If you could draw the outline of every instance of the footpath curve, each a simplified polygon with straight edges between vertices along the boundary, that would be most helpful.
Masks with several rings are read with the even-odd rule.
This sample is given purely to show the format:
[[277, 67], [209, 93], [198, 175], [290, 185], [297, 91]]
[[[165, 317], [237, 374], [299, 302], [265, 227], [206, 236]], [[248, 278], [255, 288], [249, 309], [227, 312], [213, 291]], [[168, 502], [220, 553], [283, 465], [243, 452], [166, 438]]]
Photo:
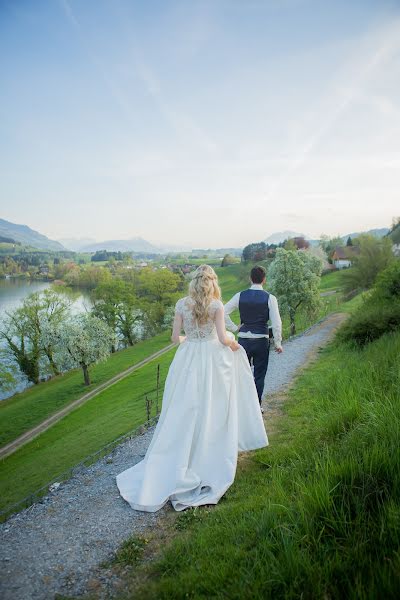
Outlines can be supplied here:
[[11, 442], [0, 448], [0, 459], [5, 458], [36, 437], [48, 429], [68, 414], [88, 401], [103, 391], [126, 377], [136, 370], [140, 368], [174, 348], [175, 344], [169, 344], [169, 345], [123, 371], [77, 399], [49, 417], [33, 428], [25, 432], [20, 436]]

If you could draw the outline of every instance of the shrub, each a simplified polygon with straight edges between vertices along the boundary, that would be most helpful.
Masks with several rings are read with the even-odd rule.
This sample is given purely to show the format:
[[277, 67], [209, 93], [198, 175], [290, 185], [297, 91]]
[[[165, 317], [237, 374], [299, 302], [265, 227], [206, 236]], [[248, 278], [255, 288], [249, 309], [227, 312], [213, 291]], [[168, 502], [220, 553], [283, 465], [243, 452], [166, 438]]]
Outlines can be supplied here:
[[381, 273], [378, 277], [376, 285], [376, 294], [388, 300], [400, 300], [400, 260], [395, 260], [392, 264]]
[[345, 341], [353, 341], [359, 345], [364, 345], [380, 337], [384, 334], [400, 329], [400, 302], [394, 302], [391, 303], [387, 302], [378, 301], [374, 303], [373, 301], [378, 299], [374, 293], [345, 324], [340, 330], [339, 337]]

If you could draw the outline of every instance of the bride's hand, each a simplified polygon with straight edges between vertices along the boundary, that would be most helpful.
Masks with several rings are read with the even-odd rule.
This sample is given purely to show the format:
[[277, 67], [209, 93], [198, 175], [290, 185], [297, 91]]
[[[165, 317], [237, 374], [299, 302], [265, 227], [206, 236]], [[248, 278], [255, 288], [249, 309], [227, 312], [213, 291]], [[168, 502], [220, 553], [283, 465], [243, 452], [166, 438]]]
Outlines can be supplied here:
[[239, 350], [240, 346], [238, 342], [235, 340], [234, 340], [230, 343], [229, 348], [230, 346], [231, 350], [235, 352], [235, 351]]

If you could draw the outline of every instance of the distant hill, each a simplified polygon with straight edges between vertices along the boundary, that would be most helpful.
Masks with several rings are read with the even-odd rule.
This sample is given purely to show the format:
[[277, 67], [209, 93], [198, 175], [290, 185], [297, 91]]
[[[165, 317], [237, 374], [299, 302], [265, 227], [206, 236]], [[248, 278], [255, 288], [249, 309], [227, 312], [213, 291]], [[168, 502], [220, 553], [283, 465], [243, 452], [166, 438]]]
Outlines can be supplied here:
[[9, 237], [5, 237], [0, 235], [0, 243], [14, 245], [20, 245], [20, 242], [18, 242], [14, 239]]
[[288, 231], [277, 232], [272, 234], [263, 241], [267, 244], [278, 244], [288, 239], [294, 238], [297, 237], [304, 237], [306, 240], [309, 237], [302, 233], [286, 230]]
[[63, 239], [59, 239], [58, 242], [63, 245], [66, 249], [77, 252], [81, 250], [82, 248], [91, 244], [96, 244], [96, 240], [92, 238], [67, 238]]
[[162, 249], [139, 237], [135, 237], [127, 240], [108, 240], [100, 242], [91, 243], [80, 248], [81, 251], [86, 252], [95, 252], [99, 250], [116, 251], [126, 252], [129, 251], [151, 253], [161, 253]]
[[375, 229], [372, 229], [367, 231], [357, 232], [350, 233], [343, 236], [341, 236], [343, 241], [346, 242], [348, 238], [349, 237], [353, 239], [358, 237], [363, 234], [369, 234], [379, 238], [383, 237], [388, 234], [389, 230], [389, 228], [379, 228]]
[[50, 239], [36, 231], [25, 225], [17, 224], [1, 219], [0, 220], [0, 236], [10, 238], [25, 245], [44, 250], [61, 251], [66, 249], [58, 242]]

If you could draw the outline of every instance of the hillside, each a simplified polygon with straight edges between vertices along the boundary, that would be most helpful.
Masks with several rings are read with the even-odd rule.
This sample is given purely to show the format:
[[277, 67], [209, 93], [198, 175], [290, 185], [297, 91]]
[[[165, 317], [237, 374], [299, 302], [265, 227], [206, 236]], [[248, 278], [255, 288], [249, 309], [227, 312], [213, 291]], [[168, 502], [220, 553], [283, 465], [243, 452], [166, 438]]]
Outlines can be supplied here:
[[13, 223], [0, 218], [0, 236], [3, 237], [10, 238], [24, 245], [44, 250], [61, 251], [66, 249], [58, 242], [50, 239], [36, 231], [25, 225]]
[[366, 231], [356, 232], [355, 232], [344, 235], [342, 239], [345, 243], [349, 237], [353, 239], [358, 237], [363, 234], [368, 234], [373, 236], [379, 238], [383, 237], [388, 234], [389, 230], [388, 228], [377, 228]]
[[287, 230], [279, 232], [276, 232], [268, 236], [264, 241], [265, 243], [270, 244], [278, 244], [288, 239], [291, 239], [297, 237], [305, 237], [307, 240], [309, 236], [307, 236], [303, 233], [296, 232]]
[[83, 246], [79, 249], [84, 252], [95, 252], [99, 250], [116, 251], [122, 251], [120, 252], [128, 251], [152, 253], [161, 253], [161, 249], [141, 237], [135, 237], [125, 240], [108, 240], [100, 242], [91, 243]]

